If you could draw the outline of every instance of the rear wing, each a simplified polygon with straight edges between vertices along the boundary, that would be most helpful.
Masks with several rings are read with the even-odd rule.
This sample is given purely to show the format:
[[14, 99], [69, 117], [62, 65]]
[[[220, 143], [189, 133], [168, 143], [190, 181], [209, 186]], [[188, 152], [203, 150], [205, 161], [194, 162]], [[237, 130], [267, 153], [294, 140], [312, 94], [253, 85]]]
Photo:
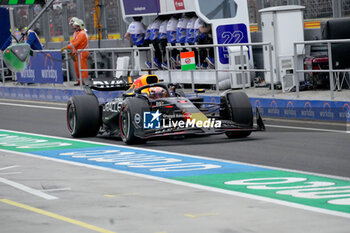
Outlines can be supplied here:
[[100, 91], [125, 91], [129, 89], [132, 84], [132, 82], [129, 82], [129, 77], [122, 77], [118, 78], [98, 78], [85, 81], [86, 84], [90, 89]]

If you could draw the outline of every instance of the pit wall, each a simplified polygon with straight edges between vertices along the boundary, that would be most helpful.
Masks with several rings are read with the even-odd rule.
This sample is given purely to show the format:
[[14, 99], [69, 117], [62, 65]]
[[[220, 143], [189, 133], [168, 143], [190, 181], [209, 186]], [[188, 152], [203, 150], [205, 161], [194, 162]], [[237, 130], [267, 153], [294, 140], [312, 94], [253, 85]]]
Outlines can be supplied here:
[[[350, 122], [350, 101], [336, 101], [304, 100], [273, 99], [275, 98], [257, 98], [254, 97], [250, 98], [254, 111], [257, 106], [262, 116], [275, 118], [294, 119], [325, 121], [342, 122]], [[0, 98], [9, 99], [34, 100], [39, 101], [67, 102], [70, 97], [76, 95], [83, 95], [85, 94], [83, 90], [60, 89], [46, 88], [16, 87], [0, 87]], [[112, 100], [114, 98], [122, 95], [122, 90], [117, 92], [95, 92], [96, 95], [101, 103]], [[202, 95], [204, 98], [204, 102], [220, 103], [220, 97], [211, 95]]]

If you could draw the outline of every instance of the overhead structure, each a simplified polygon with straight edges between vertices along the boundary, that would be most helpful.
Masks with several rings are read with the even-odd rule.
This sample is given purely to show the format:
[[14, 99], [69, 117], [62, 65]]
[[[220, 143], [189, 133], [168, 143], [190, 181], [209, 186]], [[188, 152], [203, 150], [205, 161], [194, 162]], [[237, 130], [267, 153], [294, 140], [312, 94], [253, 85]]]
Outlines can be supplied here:
[[12, 34], [12, 36], [16, 41], [17, 43], [13, 43], [5, 50], [3, 55], [4, 61], [9, 69], [16, 72], [21, 71], [25, 69], [31, 53], [30, 46], [26, 43], [19, 43], [23, 40], [24, 36], [39, 19], [43, 14], [52, 4], [56, 0], [50, 0], [46, 5], [46, 0], [4, 0], [6, 1], [0, 0], [0, 5], [15, 5], [28, 4], [26, 5], [33, 4], [41, 4], [43, 7], [42, 11], [36, 16], [34, 20], [30, 23], [20, 39], [18, 41]]
[[39, 5], [43, 6], [45, 5], [47, 1], [45, 0], [0, 0], [0, 5], [28, 5], [41, 4]]
[[[132, 17], [139, 16], [148, 17], [154, 17], [158, 15], [170, 15], [193, 12], [207, 24], [211, 26], [213, 45], [228, 44], [251, 43], [250, 35], [249, 18], [247, 0], [164, 0], [120, 0], [122, 9], [123, 19], [130, 24]], [[215, 47], [215, 68], [219, 70], [224, 70], [229, 68], [229, 50], [225, 47]], [[205, 74], [194, 71], [194, 78], [196, 83], [211, 84], [215, 84], [215, 73]], [[183, 83], [191, 83], [191, 77], [184, 77], [183, 73], [174, 71], [170, 74], [172, 81], [177, 81]], [[230, 73], [218, 71], [219, 81], [230, 78]], [[252, 50], [249, 46], [248, 50], [249, 58], [249, 62], [252, 63]], [[165, 72], [165, 74], [159, 74], [163, 77], [169, 72]]]

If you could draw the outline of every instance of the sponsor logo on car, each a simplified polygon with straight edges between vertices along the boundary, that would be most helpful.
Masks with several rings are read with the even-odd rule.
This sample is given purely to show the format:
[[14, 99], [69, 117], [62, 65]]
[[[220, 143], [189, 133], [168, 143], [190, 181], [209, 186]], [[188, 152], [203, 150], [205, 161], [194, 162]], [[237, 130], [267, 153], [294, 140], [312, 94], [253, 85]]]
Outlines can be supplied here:
[[[159, 128], [167, 129], [190, 128], [221, 128], [221, 124], [222, 122], [218, 120], [209, 118], [200, 119], [192, 118], [190, 114], [181, 115], [180, 120], [174, 120], [174, 118], [168, 116], [172, 116], [170, 115], [164, 115], [161, 120], [162, 113], [160, 113], [158, 109], [156, 112], [144, 112], [144, 129], [161, 129]], [[179, 117], [179, 115], [175, 116]]]
[[161, 126], [161, 118], [160, 118], [162, 114], [161, 114], [158, 109], [156, 112], [144, 112], [144, 129], [159, 129]]

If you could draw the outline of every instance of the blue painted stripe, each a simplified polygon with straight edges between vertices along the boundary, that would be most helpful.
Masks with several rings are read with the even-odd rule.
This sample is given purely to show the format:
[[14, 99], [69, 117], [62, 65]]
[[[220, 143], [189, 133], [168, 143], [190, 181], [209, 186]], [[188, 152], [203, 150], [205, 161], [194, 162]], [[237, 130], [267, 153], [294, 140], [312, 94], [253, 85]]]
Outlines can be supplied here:
[[178, 155], [169, 153], [122, 147], [114, 146], [108, 146], [104, 147], [98, 147], [47, 151], [29, 152], [33, 154], [58, 159], [98, 166], [148, 175], [165, 178], [170, 178], [190, 176], [206, 175], [232, 173], [250, 172], [257, 171], [265, 171], [270, 169], [254, 166], [244, 165], [235, 163], [225, 162], [182, 155]]

